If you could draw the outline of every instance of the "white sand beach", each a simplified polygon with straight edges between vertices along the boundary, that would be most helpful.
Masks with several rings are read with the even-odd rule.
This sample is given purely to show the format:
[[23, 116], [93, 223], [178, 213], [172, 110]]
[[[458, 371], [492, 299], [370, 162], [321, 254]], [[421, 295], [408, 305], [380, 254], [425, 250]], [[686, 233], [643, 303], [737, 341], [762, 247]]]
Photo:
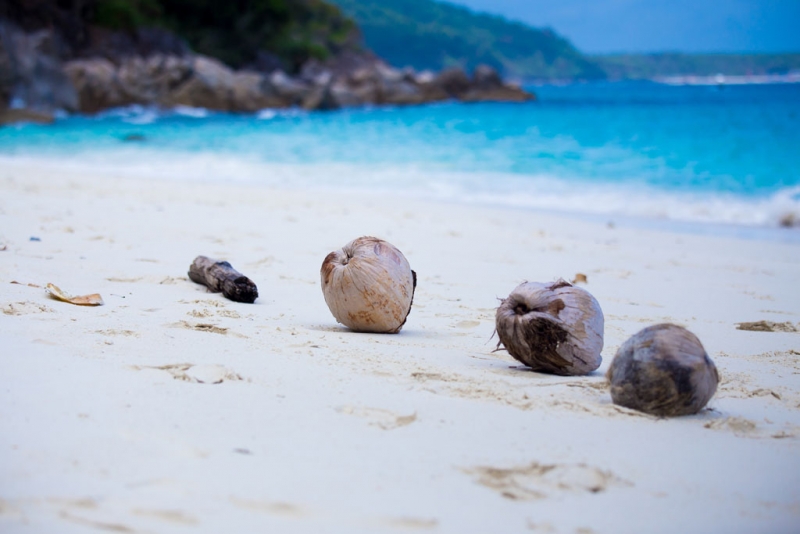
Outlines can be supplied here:
[[[571, 533], [708, 532], [787, 533], [800, 531], [800, 332], [737, 331], [735, 323], [766, 320], [800, 329], [800, 245], [657, 231], [538, 212], [440, 203], [367, 193], [298, 191], [246, 185], [178, 182], [58, 168], [5, 158], [0, 169], [0, 533], [79, 532], [174, 533], [195, 532], [542, 532]], [[522, 281], [570, 279], [582, 272], [605, 314], [605, 345], [601, 369], [587, 377], [559, 377], [530, 372], [495, 345], [494, 314], [498, 301]], [[662, 420], [612, 405], [604, 374], [619, 345], [646, 325], [674, 321], [696, 333], [719, 369], [722, 383], [706, 409], [696, 416]], [[399, 335], [356, 334], [336, 324], [323, 299], [318, 270], [327, 253], [364, 234], [382, 237], [402, 250], [419, 277], [414, 307]], [[260, 298], [253, 304], [234, 303], [188, 280], [187, 267], [200, 254], [226, 260], [258, 284]], [[101, 293], [106, 305], [90, 309], [56, 301], [44, 292], [47, 282], [74, 294]]]

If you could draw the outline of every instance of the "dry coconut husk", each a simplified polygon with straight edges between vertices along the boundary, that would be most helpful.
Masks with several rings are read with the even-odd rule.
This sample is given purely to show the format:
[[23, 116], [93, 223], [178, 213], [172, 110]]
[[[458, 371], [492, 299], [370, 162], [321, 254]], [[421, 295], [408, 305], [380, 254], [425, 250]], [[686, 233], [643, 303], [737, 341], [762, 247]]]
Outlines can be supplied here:
[[514, 289], [508, 297], [502, 301], [496, 312], [496, 331], [499, 337], [498, 350], [504, 348], [516, 359], [534, 370], [561, 375], [586, 375], [597, 369], [602, 361], [601, 352], [603, 347], [604, 317], [599, 304], [590, 293], [559, 278], [557, 282], [545, 283], [525, 282]]
[[416, 273], [412, 270], [403, 254], [395, 247], [386, 241], [373, 237], [361, 237], [350, 242], [341, 249], [328, 254], [321, 267], [321, 283], [325, 300], [336, 321], [357, 332], [398, 333], [405, 323], [411, 309], [416, 283]]
[[701, 410], [713, 396], [719, 382], [719, 375], [715, 365], [696, 336], [684, 328], [673, 324], [659, 324], [645, 328], [626, 341], [618, 350], [607, 372], [613, 403], [657, 416], [676, 416], [694, 414]]

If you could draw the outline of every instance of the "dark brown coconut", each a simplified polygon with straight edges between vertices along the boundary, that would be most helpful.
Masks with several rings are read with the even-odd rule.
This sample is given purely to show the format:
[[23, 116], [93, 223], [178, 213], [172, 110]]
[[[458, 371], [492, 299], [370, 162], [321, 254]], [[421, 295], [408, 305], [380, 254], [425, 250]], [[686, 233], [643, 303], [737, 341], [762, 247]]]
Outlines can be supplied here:
[[527, 282], [520, 285], [501, 303], [496, 313], [496, 330], [499, 338], [498, 349], [502, 346], [510, 355], [534, 370], [561, 375], [585, 375], [598, 368], [602, 360], [604, 319], [599, 305], [590, 293], [563, 280], [550, 283], [537, 283]]
[[607, 373], [613, 403], [657, 416], [675, 416], [695, 414], [705, 406], [715, 393], [719, 380], [718, 371], [697, 337], [684, 328], [673, 324], [660, 324], [645, 328], [626, 341], [618, 350]]

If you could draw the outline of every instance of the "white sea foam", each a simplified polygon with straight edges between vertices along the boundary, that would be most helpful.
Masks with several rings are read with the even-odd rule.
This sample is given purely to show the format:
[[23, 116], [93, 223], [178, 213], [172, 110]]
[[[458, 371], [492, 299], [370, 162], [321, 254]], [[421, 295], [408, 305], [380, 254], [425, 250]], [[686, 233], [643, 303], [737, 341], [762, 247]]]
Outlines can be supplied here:
[[[88, 153], [51, 159], [29, 158], [27, 163], [50, 165], [66, 170], [135, 177], [149, 177], [161, 180], [180, 180], [216, 183], [250, 183], [282, 188], [316, 190], [343, 189], [384, 192], [396, 195], [440, 200], [450, 202], [576, 213], [608, 217], [629, 217], [652, 220], [741, 225], [753, 227], [776, 227], [790, 215], [800, 221], [800, 186], [781, 189], [770, 196], [748, 197], [719, 193], [677, 192], [630, 184], [591, 183], [548, 176], [430, 171], [422, 166], [387, 166], [340, 164], [287, 164], [265, 163], [254, 156], [228, 155], [207, 152], [191, 153], [170, 153], [125, 146], [113, 152]], [[25, 156], [0, 157], [0, 165], [9, 168], [26, 164]]]
[[691, 85], [708, 86], [731, 85], [756, 85], [779, 84], [793, 84], [800, 83], [800, 72], [792, 72], [784, 74], [742, 75], [729, 75], [719, 74], [711, 76], [674, 76], [657, 78], [653, 80], [657, 82], [669, 85]]
[[210, 112], [204, 108], [193, 107], [189, 106], [179, 105], [172, 108], [172, 112], [178, 115], [194, 118], [204, 118], [208, 116]]
[[260, 120], [269, 120], [273, 119], [279, 115], [274, 109], [267, 108], [262, 110], [257, 113], [256, 117]]
[[135, 104], [132, 105], [108, 109], [94, 115], [93, 118], [97, 120], [118, 119], [125, 123], [138, 125], [142, 125], [154, 123], [162, 116], [162, 112], [158, 108], [151, 106], [144, 106]]

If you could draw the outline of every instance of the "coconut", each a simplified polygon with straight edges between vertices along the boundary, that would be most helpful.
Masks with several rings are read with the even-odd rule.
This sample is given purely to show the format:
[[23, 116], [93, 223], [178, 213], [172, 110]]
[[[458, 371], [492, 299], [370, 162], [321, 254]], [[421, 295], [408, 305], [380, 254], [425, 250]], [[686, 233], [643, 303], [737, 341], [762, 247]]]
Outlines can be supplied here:
[[643, 329], [626, 341], [618, 350], [606, 375], [610, 383], [612, 400], [616, 404], [658, 416], [676, 416], [694, 414], [700, 411], [714, 395], [719, 381], [718, 371], [697, 337], [684, 328], [673, 324], [659, 324]]
[[341, 249], [328, 254], [321, 267], [321, 283], [325, 301], [336, 320], [354, 331], [362, 332], [397, 333], [405, 323], [411, 309], [416, 283], [416, 275], [402, 253], [390, 243], [374, 237], [361, 237], [350, 242]]
[[559, 278], [556, 282], [546, 283], [526, 282], [515, 288], [507, 298], [502, 301], [496, 312], [496, 331], [499, 338], [498, 349], [505, 348], [514, 358], [537, 371], [563, 375], [586, 375], [599, 367], [602, 361], [601, 353], [603, 346], [604, 318], [599, 304], [590, 293]]

